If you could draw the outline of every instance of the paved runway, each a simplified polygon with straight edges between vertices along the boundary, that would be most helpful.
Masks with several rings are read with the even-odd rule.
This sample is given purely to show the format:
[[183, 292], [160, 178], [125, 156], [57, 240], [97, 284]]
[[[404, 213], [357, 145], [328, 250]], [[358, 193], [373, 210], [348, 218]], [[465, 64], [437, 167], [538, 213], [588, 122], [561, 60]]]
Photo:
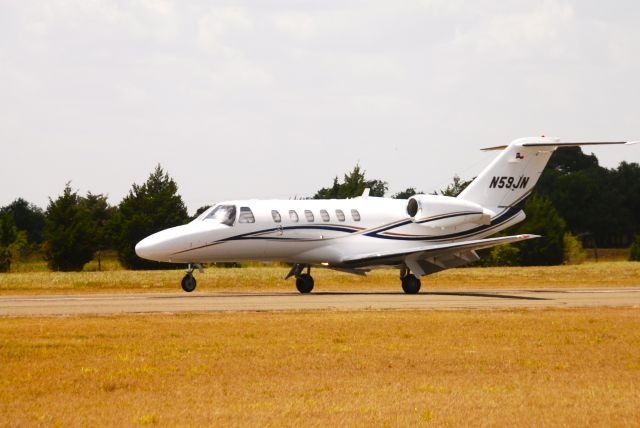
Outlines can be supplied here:
[[428, 310], [449, 309], [491, 309], [561, 307], [640, 307], [640, 289], [636, 288], [602, 289], [551, 289], [529, 290], [477, 290], [424, 292], [417, 295], [406, 295], [401, 292], [318, 292], [306, 295], [290, 292], [241, 293], [230, 292], [208, 293], [173, 293], [151, 294], [142, 293], [120, 294], [91, 294], [35, 296], [10, 296], [0, 297], [0, 316], [57, 315], [157, 313], [216, 312], [310, 310], [365, 310], [408, 309]]

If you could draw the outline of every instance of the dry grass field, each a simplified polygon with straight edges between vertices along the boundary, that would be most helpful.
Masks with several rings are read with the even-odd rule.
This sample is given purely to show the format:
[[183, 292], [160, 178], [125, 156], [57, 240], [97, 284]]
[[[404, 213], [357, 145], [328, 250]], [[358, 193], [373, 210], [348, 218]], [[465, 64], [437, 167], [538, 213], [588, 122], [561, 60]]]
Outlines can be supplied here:
[[640, 314], [638, 309], [604, 309], [505, 311], [239, 313], [231, 314], [96, 317], [0, 318], [0, 426], [130, 426], [134, 425], [297, 426], [497, 425], [540, 426], [633, 426], [640, 420]]
[[[640, 287], [640, 263], [619, 261], [545, 267], [466, 268], [448, 270], [423, 278], [423, 290], [509, 288], [616, 287]], [[27, 272], [0, 274], [0, 294], [71, 293], [86, 291], [92, 292], [147, 291], [181, 291], [179, 283], [183, 275], [182, 271], [116, 271], [68, 273], [54, 272]], [[288, 271], [287, 267], [264, 267], [227, 268], [208, 268], [204, 274], [196, 273], [199, 291], [228, 291], [295, 290], [294, 280], [284, 281], [284, 277]], [[398, 270], [379, 270], [371, 272], [366, 278], [324, 269], [315, 269], [313, 273], [316, 283], [316, 290], [400, 290]]]

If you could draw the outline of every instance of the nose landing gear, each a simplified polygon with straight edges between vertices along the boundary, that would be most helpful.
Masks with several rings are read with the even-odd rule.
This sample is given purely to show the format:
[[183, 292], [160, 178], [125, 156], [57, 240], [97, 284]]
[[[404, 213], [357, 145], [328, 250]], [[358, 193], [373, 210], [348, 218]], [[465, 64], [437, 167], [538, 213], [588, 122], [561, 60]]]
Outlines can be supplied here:
[[295, 264], [285, 279], [287, 279], [292, 276], [295, 276], [296, 280], [296, 287], [300, 293], [305, 294], [309, 293], [313, 290], [314, 284], [313, 278], [310, 273], [311, 271], [311, 266], [306, 264], [307, 273], [302, 273], [305, 267], [305, 265], [299, 264]]
[[[193, 275], [193, 268], [191, 264], [189, 264], [188, 269], [186, 273], [181, 282], [182, 289], [186, 292], [191, 292], [195, 290], [197, 283], [196, 279]], [[199, 263], [194, 265], [202, 274], [204, 272], [202, 267]]]
[[182, 289], [186, 292], [191, 292], [195, 290], [197, 283], [195, 278], [194, 277], [192, 272], [187, 272], [185, 276], [183, 278], [181, 282]]

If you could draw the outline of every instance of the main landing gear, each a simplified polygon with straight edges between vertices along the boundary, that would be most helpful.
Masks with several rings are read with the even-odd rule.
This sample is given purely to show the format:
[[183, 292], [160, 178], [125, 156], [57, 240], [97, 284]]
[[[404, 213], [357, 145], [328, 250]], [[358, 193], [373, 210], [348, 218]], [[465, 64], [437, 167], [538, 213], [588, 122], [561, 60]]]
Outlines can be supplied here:
[[421, 282], [419, 278], [409, 272], [409, 270], [405, 267], [401, 269], [400, 277], [402, 284], [403, 291], [407, 294], [417, 294], [421, 287]]
[[202, 266], [199, 264], [194, 264], [196, 265], [189, 264], [188, 269], [186, 273], [181, 282], [182, 289], [186, 292], [191, 292], [195, 290], [197, 283], [195, 278], [193, 275], [193, 267], [196, 267], [200, 273], [204, 273]]
[[[296, 278], [296, 287], [300, 293], [305, 294], [310, 293], [313, 289], [314, 285], [314, 281], [311, 275], [311, 266], [303, 264], [294, 264], [285, 278], [286, 280], [292, 276]], [[400, 277], [403, 291], [407, 294], [418, 294], [421, 287], [421, 283], [420, 279], [410, 272], [410, 270], [404, 265], [400, 270]], [[306, 273], [302, 273], [306, 270]]]
[[[296, 287], [300, 293], [305, 294], [309, 293], [313, 290], [314, 284], [313, 278], [310, 273], [311, 271], [311, 266], [309, 265], [295, 264], [285, 279], [287, 279], [292, 276], [295, 276], [296, 280]], [[302, 273], [306, 266], [306, 273]]]

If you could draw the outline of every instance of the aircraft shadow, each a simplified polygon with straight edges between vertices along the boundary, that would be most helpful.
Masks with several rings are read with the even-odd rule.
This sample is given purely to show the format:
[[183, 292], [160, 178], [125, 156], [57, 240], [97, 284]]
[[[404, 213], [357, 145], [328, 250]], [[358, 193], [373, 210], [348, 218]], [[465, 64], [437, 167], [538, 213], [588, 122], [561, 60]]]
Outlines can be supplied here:
[[480, 292], [428, 292], [424, 294], [441, 295], [463, 296], [470, 297], [476, 297], [499, 298], [506, 299], [529, 300], [553, 300], [551, 299], [538, 297], [524, 296], [517, 296], [505, 294], [486, 293]]
[[[464, 297], [480, 297], [506, 299], [527, 300], [550, 300], [552, 299], [526, 296], [518, 296], [506, 294], [500, 294], [481, 292], [448, 292], [430, 291], [428, 292], [421, 292], [416, 296], [427, 295], [459, 296]], [[393, 292], [364, 291], [362, 292], [316, 292], [311, 294], [324, 295], [337, 295], [335, 296], [344, 295], [405, 295], [405, 293], [401, 291]]]
[[[158, 296], [153, 297], [163, 299], [188, 298], [244, 298], [267, 297], [301, 296], [371, 296], [375, 295], [380, 296], [403, 296], [406, 294], [401, 291], [356, 291], [352, 292], [346, 291], [329, 291], [321, 292], [313, 292], [307, 295], [302, 295], [297, 292], [286, 292], [246, 293], [238, 292], [222, 293], [182, 294]], [[422, 296], [436, 295], [447, 296], [472, 297], [479, 297], [499, 299], [528, 300], [536, 300], [543, 301], [552, 299], [537, 297], [481, 292], [466, 292], [462, 291], [458, 292], [450, 291], [430, 291], [420, 293], [413, 297], [418, 298]]]

